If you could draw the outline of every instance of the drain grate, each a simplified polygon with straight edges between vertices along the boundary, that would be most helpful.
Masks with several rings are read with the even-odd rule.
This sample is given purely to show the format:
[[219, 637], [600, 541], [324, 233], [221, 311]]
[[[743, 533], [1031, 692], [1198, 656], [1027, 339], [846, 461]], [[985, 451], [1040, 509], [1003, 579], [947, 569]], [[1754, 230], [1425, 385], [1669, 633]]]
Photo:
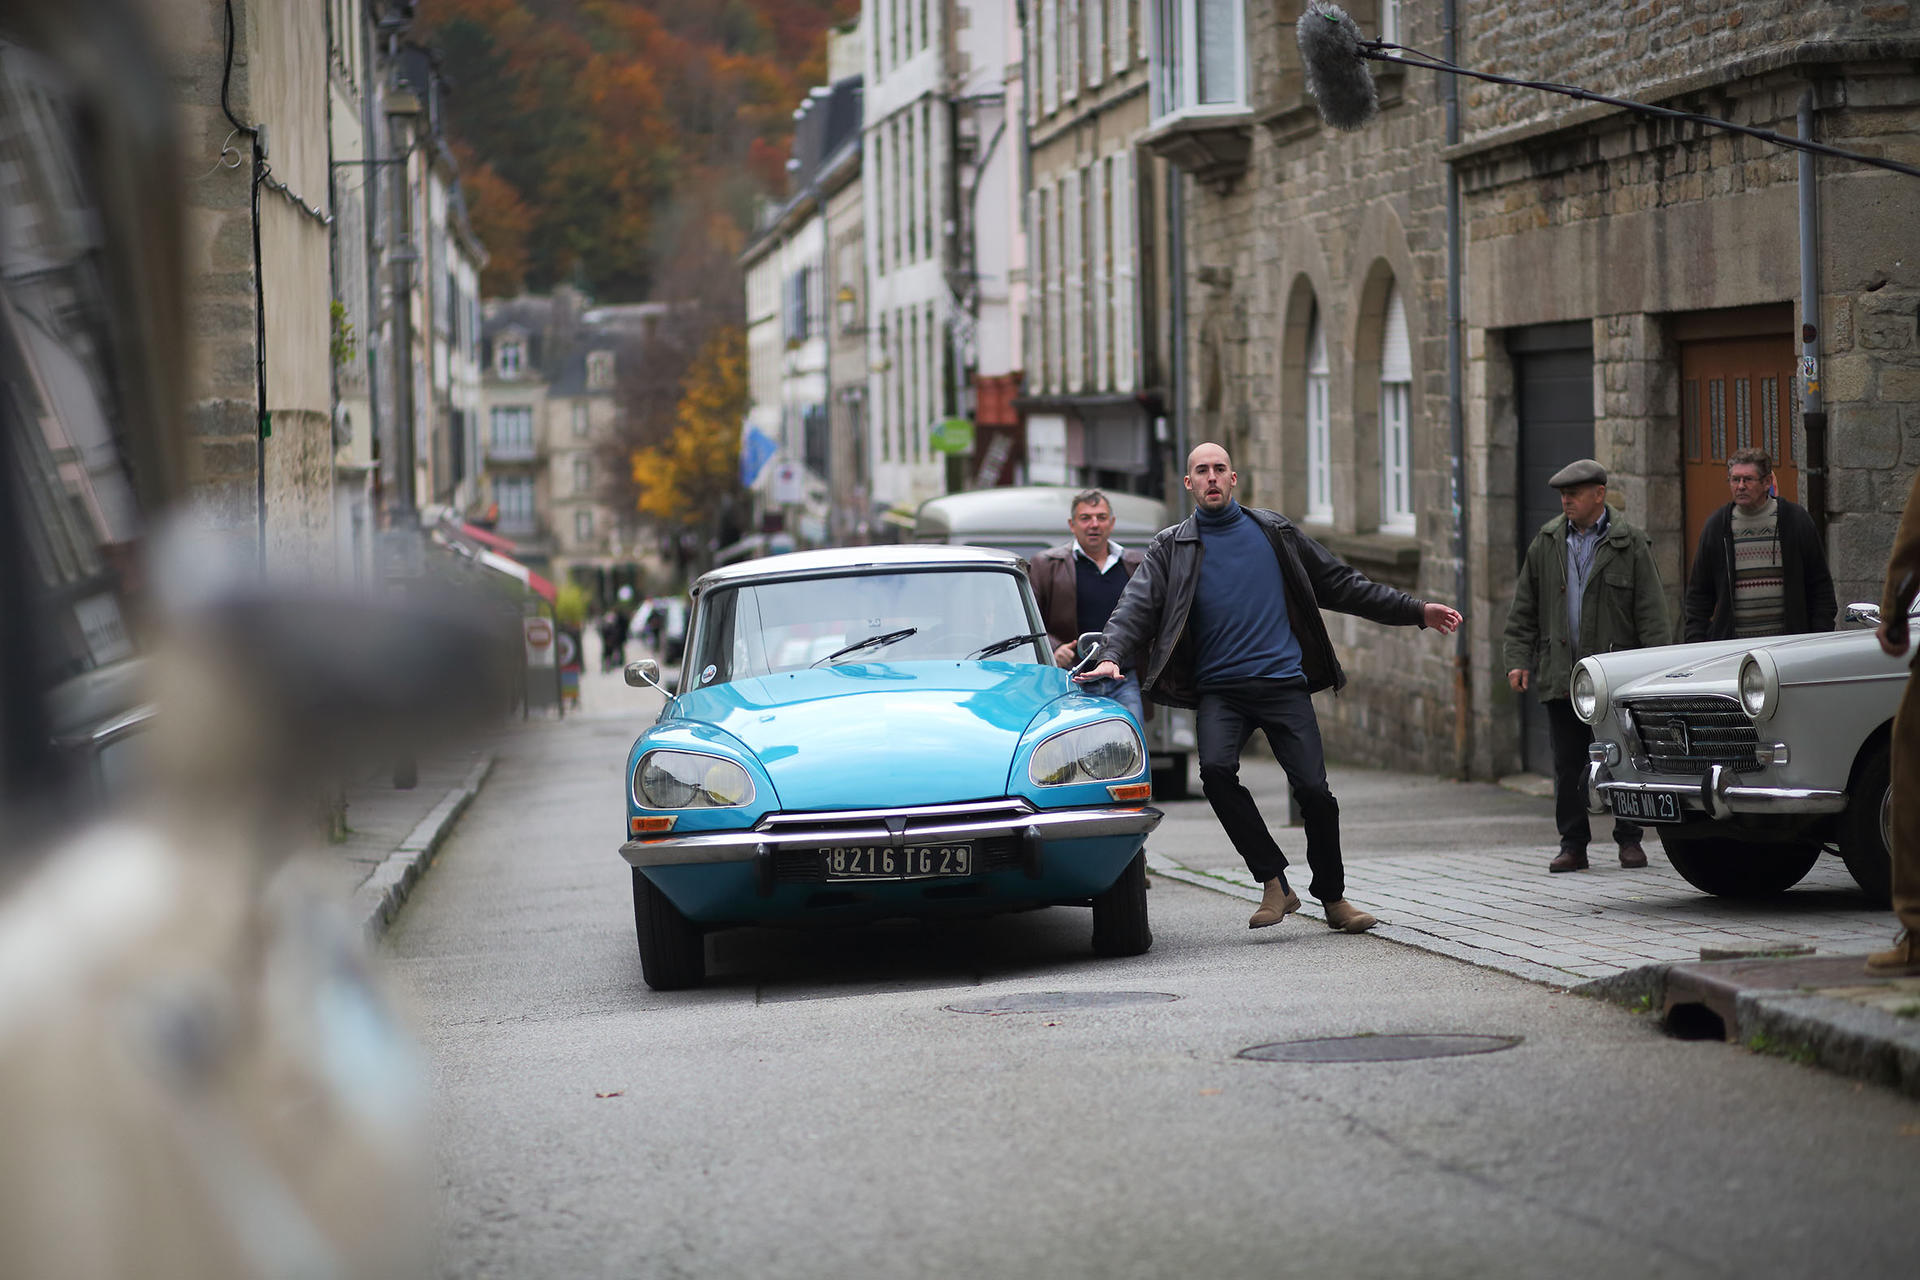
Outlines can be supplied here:
[[1013, 994], [972, 1001], [959, 1002], [945, 1006], [950, 1012], [991, 1015], [1021, 1013], [1040, 1013], [1170, 1002], [1179, 998], [1175, 995], [1155, 992], [1090, 991], [1086, 992], [1045, 992]]
[[1468, 1034], [1412, 1034], [1404, 1035], [1369, 1035], [1301, 1040], [1254, 1046], [1240, 1052], [1237, 1057], [1261, 1061], [1312, 1063], [1400, 1061], [1490, 1053], [1511, 1048], [1521, 1043], [1522, 1037]]

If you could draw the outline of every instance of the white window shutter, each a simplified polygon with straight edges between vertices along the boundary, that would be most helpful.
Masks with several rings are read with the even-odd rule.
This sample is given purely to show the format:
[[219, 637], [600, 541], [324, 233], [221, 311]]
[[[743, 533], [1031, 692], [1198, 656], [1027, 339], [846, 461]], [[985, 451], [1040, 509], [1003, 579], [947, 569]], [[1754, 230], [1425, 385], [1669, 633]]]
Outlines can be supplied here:
[[1045, 364], [1045, 317], [1044, 282], [1047, 265], [1044, 258], [1042, 231], [1044, 220], [1041, 189], [1035, 188], [1027, 193], [1026, 260], [1026, 274], [1027, 282], [1024, 363], [1029, 375], [1029, 384], [1038, 388], [1043, 384]]
[[1082, 73], [1081, 60], [1083, 43], [1080, 7], [1084, 0], [1059, 0], [1062, 9], [1060, 34], [1061, 40], [1059, 63], [1063, 82], [1061, 94], [1063, 103], [1073, 103], [1077, 98]]
[[1403, 296], [1395, 283], [1390, 286], [1383, 329], [1380, 378], [1384, 382], [1410, 382], [1412, 377], [1408, 331]]
[[1077, 392], [1082, 389], [1085, 366], [1085, 269], [1084, 240], [1085, 210], [1084, 187], [1081, 174], [1077, 169], [1069, 169], [1064, 176], [1062, 207], [1064, 222], [1064, 263], [1066, 270], [1064, 297], [1066, 332], [1063, 346], [1066, 359], [1065, 384], [1067, 392]]
[[1115, 76], [1125, 72], [1130, 64], [1131, 48], [1128, 15], [1129, 0], [1109, 0], [1108, 47], [1111, 69]]
[[1041, 117], [1041, 75], [1043, 41], [1040, 12], [1043, 3], [1031, 3], [1026, 6], [1025, 15], [1024, 46], [1021, 52], [1025, 83], [1027, 117], [1030, 124], [1037, 124]]
[[1086, 31], [1082, 56], [1085, 69], [1086, 82], [1089, 88], [1100, 85], [1104, 78], [1106, 59], [1105, 38], [1105, 17], [1107, 0], [1083, 0]]
[[1099, 158], [1087, 170], [1090, 243], [1090, 297], [1088, 309], [1091, 321], [1091, 370], [1088, 376], [1090, 389], [1097, 391], [1108, 389], [1111, 385], [1109, 352], [1111, 268], [1109, 256], [1109, 195], [1107, 178], [1109, 159]]
[[1049, 392], [1061, 391], [1065, 362], [1061, 348], [1063, 328], [1062, 290], [1064, 278], [1061, 260], [1061, 221], [1060, 208], [1062, 187], [1056, 182], [1047, 190], [1044, 208], [1044, 233], [1046, 268], [1047, 358], [1045, 383]]
[[1050, 115], [1057, 109], [1059, 102], [1059, 79], [1058, 68], [1060, 7], [1066, 0], [1038, 0], [1041, 12], [1041, 34], [1039, 64], [1039, 77], [1041, 85], [1041, 103], [1043, 115]]
[[1117, 392], [1133, 391], [1138, 363], [1136, 351], [1135, 219], [1137, 206], [1133, 184], [1133, 153], [1127, 148], [1114, 154], [1111, 185], [1113, 282], [1112, 339], [1114, 373], [1113, 386]]

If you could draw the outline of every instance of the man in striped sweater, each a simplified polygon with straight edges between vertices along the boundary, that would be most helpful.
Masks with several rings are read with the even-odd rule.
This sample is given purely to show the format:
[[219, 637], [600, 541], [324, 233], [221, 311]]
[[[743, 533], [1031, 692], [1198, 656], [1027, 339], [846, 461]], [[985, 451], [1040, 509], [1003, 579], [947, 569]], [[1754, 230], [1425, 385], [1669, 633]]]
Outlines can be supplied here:
[[1806, 509], [1772, 493], [1772, 458], [1762, 449], [1742, 449], [1728, 460], [1728, 478], [1733, 500], [1710, 515], [1703, 528], [1685, 598], [1683, 639], [1687, 642], [1830, 631], [1836, 626], [1836, 595], [1821, 540]]

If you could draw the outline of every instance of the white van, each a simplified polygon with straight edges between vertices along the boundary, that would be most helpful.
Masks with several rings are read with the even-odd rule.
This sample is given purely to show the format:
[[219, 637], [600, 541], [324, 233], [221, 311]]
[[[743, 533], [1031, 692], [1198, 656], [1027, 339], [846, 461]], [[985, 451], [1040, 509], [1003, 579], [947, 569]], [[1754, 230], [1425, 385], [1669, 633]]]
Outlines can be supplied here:
[[[918, 508], [912, 541], [1004, 548], [1028, 559], [1039, 552], [1071, 540], [1068, 524], [1075, 487], [1035, 485], [976, 490], [929, 499]], [[1180, 800], [1189, 794], [1190, 760], [1197, 750], [1194, 712], [1151, 703], [1146, 730], [1155, 797]], [[1112, 539], [1126, 547], [1143, 548], [1153, 536], [1173, 522], [1164, 503], [1151, 498], [1105, 490], [1115, 517]]]

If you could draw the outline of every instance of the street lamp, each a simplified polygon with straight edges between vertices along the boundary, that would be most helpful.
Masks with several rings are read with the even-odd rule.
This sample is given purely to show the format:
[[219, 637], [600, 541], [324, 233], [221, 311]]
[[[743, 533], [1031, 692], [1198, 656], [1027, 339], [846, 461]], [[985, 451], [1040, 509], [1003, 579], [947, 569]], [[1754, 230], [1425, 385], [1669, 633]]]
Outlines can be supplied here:
[[857, 295], [850, 285], [842, 284], [835, 294], [836, 315], [841, 334], [850, 335], [866, 332], [864, 326], [859, 325], [860, 314]]

